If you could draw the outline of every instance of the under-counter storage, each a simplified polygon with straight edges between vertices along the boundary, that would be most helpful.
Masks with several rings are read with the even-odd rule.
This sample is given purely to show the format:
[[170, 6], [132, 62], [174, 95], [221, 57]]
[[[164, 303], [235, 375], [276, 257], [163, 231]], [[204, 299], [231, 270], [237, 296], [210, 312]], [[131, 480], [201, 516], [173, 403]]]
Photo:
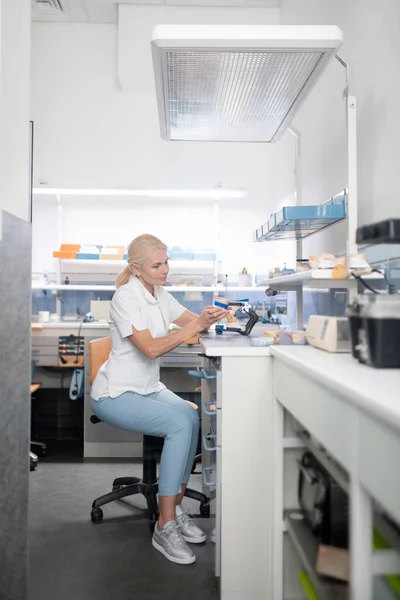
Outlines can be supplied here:
[[[400, 409], [398, 403], [398, 386], [396, 393], [388, 384], [400, 381], [400, 373], [380, 377], [379, 372], [360, 365], [350, 357], [332, 356], [311, 348], [273, 348], [275, 408], [274, 454], [275, 470], [274, 499], [274, 533], [273, 542], [275, 559], [273, 600], [287, 599], [293, 597], [293, 590], [288, 591], [287, 548], [295, 549], [298, 559], [297, 570], [303, 585], [303, 596], [324, 599], [374, 600], [395, 599], [400, 576], [389, 579], [387, 574], [400, 573]], [[329, 515], [341, 518], [341, 527], [347, 519], [350, 547], [343, 550], [341, 556], [343, 561], [341, 577], [350, 579], [350, 584], [337, 582], [317, 573], [317, 557], [321, 540], [312, 534], [312, 527], [298, 507], [287, 513], [287, 454], [296, 450], [296, 438], [300, 454], [306, 447], [311, 451], [334, 481], [337, 491], [334, 504], [331, 491], [329, 504], [323, 505], [331, 528], [332, 520]], [[315, 488], [318, 475], [311, 470], [308, 483], [309, 489]], [[286, 425], [292, 420], [292, 432]], [[342, 545], [346, 545], [346, 536], [342, 536]], [[391, 524], [387, 517], [398, 523]], [[320, 496], [317, 505], [322, 506]]]
[[32, 343], [31, 354], [36, 366], [39, 367], [43, 366], [56, 367], [58, 366], [58, 337], [49, 335], [32, 336]]

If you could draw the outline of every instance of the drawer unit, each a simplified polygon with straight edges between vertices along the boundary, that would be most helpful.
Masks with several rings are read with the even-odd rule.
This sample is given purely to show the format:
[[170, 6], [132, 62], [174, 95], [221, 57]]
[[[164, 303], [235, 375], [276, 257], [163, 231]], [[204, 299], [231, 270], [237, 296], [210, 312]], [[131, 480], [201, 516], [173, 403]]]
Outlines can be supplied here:
[[177, 366], [185, 366], [193, 368], [200, 367], [201, 363], [201, 359], [199, 355], [201, 351], [200, 346], [179, 346], [179, 347], [171, 351], [167, 354], [161, 357], [160, 362], [160, 367]]
[[34, 361], [36, 366], [45, 366], [58, 367], [58, 336], [52, 336], [34, 335], [32, 338], [31, 356]]
[[203, 467], [203, 492], [211, 498], [211, 513], [212, 525], [215, 529], [214, 561], [215, 577], [221, 577], [221, 492], [222, 454], [222, 404], [221, 400], [222, 386], [222, 375], [219, 366], [219, 362], [207, 359], [203, 359], [201, 370], [203, 375], [202, 382], [202, 430], [203, 436], [202, 445]]

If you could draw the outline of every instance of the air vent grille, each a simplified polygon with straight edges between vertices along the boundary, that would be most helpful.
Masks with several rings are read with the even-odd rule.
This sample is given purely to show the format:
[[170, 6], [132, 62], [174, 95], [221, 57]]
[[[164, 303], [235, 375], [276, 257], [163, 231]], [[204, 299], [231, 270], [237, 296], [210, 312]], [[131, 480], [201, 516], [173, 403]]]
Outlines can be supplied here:
[[61, 0], [32, 0], [32, 7], [34, 11], [40, 14], [47, 15], [55, 15], [64, 14], [65, 10], [63, 4]]

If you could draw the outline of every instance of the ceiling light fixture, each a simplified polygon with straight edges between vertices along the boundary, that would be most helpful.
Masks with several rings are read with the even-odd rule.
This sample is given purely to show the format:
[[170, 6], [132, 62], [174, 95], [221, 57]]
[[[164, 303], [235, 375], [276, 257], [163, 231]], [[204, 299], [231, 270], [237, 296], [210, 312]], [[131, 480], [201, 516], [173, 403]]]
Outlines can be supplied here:
[[154, 30], [152, 38], [152, 52], [161, 134], [162, 138], [172, 141], [210, 141], [269, 142], [277, 140], [289, 125], [306, 96], [342, 43], [342, 32], [336, 26], [295, 26], [159, 25]]
[[96, 197], [105, 196], [110, 197], [114, 196], [123, 197], [144, 197], [174, 199], [209, 199], [213, 200], [234, 199], [239, 199], [244, 198], [247, 194], [247, 190], [241, 189], [232, 189], [219, 187], [204, 189], [117, 189], [119, 188], [111, 189], [102, 188], [98, 189], [76, 188], [55, 188], [41, 187], [32, 189], [35, 196], [91, 196]]

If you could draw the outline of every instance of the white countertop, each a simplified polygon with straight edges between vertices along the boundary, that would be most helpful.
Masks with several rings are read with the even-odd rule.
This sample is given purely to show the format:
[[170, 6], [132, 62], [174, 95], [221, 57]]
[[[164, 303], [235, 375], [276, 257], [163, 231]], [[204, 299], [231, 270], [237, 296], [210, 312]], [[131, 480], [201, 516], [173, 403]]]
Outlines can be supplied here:
[[400, 430], [400, 369], [377, 369], [361, 364], [349, 354], [333, 354], [308, 346], [271, 346], [271, 353], [274, 357], [293, 367], [335, 391], [352, 403], [383, 421], [395, 429]]
[[214, 357], [233, 356], [270, 356], [271, 354], [269, 346], [265, 347], [256, 347], [252, 345], [250, 337], [259, 337], [256, 332], [253, 336], [243, 336], [238, 333], [228, 332], [224, 332], [221, 336], [214, 333], [200, 334], [200, 342], [204, 349], [206, 356]]

